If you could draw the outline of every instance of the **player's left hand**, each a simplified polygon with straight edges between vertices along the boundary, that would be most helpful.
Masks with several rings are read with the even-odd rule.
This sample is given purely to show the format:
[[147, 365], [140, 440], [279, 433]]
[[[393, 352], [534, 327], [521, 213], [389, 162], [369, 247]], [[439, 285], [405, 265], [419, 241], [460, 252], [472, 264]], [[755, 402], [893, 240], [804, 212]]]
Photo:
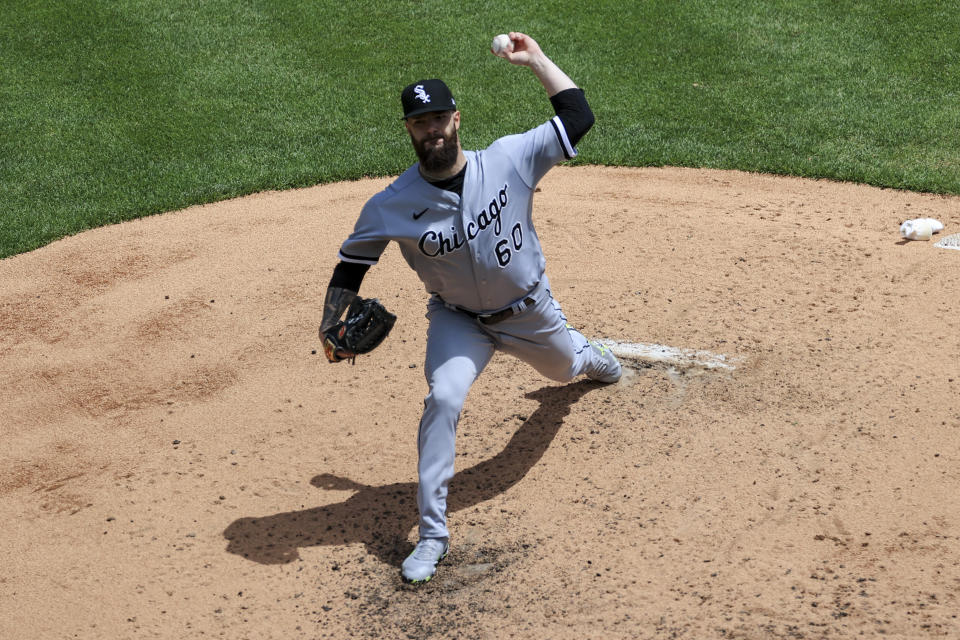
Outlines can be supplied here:
[[329, 362], [333, 363], [348, 360], [354, 361], [357, 355], [368, 353], [378, 346], [389, 334], [396, 320], [396, 316], [385, 309], [377, 299], [364, 299], [357, 296], [351, 304], [344, 320], [321, 332], [325, 354]]
[[354, 360], [357, 354], [345, 348], [341, 342], [345, 332], [345, 327], [342, 322], [325, 331], [320, 330], [320, 337], [323, 341], [323, 346], [325, 355], [330, 363], [335, 363], [344, 360]]

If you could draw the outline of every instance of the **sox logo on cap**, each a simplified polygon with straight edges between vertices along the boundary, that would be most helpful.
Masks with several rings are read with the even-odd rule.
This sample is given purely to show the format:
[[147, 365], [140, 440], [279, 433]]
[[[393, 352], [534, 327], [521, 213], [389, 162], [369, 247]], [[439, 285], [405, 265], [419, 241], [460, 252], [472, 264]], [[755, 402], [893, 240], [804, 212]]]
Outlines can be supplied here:
[[401, 99], [405, 118], [430, 112], [456, 110], [456, 103], [450, 90], [442, 80], [436, 79], [422, 79], [405, 87], [401, 94]]

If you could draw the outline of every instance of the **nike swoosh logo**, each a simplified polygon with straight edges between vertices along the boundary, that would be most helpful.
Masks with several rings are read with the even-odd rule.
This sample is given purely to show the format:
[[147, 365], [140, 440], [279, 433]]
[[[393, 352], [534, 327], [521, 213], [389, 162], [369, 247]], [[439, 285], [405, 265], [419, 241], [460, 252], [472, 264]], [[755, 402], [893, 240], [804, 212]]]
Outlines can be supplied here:
[[416, 220], [418, 219], [425, 213], [429, 210], [429, 206], [418, 213], [414, 213], [413, 215], [413, 219]]

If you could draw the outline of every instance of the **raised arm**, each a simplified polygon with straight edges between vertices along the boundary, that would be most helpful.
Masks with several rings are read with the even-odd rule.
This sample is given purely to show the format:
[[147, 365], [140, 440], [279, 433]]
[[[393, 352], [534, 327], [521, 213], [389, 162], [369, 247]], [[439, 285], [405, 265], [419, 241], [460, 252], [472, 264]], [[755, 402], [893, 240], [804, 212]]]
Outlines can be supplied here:
[[514, 64], [531, 68], [543, 85], [558, 117], [562, 122], [571, 145], [576, 145], [583, 136], [594, 124], [594, 116], [582, 91], [562, 70], [545, 55], [537, 42], [527, 35], [519, 32], [512, 32], [507, 34], [510, 39], [510, 45], [498, 53], [491, 49], [494, 54], [504, 58]]
[[560, 92], [577, 86], [556, 64], [545, 55], [537, 42], [528, 35], [518, 32], [510, 32], [508, 35], [511, 41], [511, 46], [501, 51], [498, 55], [516, 65], [529, 67], [541, 82], [549, 98]]

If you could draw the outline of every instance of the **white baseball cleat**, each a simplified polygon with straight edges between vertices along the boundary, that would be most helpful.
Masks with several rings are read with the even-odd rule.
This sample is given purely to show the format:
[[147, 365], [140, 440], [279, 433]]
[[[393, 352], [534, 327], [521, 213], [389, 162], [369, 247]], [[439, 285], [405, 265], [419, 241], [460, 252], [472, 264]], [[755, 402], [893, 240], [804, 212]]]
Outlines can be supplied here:
[[616, 357], [608, 347], [598, 342], [591, 341], [591, 345], [598, 350], [601, 356], [604, 360], [603, 364], [596, 372], [588, 374], [589, 379], [608, 384], [616, 383], [621, 377], [622, 373], [622, 369], [621, 365]]
[[437, 566], [447, 555], [449, 548], [448, 539], [426, 538], [420, 540], [413, 552], [403, 561], [401, 573], [403, 580], [409, 583], [418, 584], [426, 583], [435, 575]]

